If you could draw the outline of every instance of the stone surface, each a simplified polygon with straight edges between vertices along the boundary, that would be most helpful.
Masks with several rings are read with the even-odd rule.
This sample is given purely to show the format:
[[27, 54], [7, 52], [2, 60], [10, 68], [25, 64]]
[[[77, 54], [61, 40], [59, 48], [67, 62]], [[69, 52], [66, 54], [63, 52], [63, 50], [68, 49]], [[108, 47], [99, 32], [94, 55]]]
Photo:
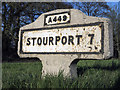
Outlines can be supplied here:
[[[113, 36], [112, 25], [110, 20], [106, 18], [94, 17], [85, 15], [84, 13], [79, 10], [73, 9], [56, 9], [58, 10], [51, 11], [43, 14], [38, 17], [35, 22], [32, 23], [24, 26], [20, 28], [19, 34], [18, 51], [18, 55], [21, 57], [35, 57], [39, 58], [42, 62], [43, 66], [43, 71], [42, 69], [43, 75], [43, 76], [47, 74], [52, 74], [56, 75], [61, 70], [63, 70], [63, 74], [66, 76], [70, 76], [75, 77], [77, 76], [76, 71], [76, 64], [72, 64], [72, 62], [76, 59], [107, 59], [113, 56]], [[31, 49], [26, 49], [27, 47], [24, 48], [24, 46], [22, 49], [21, 45], [26, 46], [20, 42], [23, 36], [22, 36], [21, 32], [24, 32], [24, 30], [34, 29], [35, 30], [39, 28], [47, 28], [44, 30], [46, 30], [53, 27], [54, 30], [56, 26], [57, 27], [61, 27], [77, 25], [88, 25], [88, 26], [94, 23], [98, 23], [98, 22], [102, 22], [102, 27], [103, 28], [99, 30], [104, 30], [103, 34], [99, 32], [97, 32], [104, 36], [102, 36], [101, 44], [103, 47], [103, 51], [96, 54], [97, 53], [69, 53], [70, 52], [68, 51], [64, 51], [63, 50], [64, 54], [60, 53], [55, 54], [53, 53], [49, 54], [35, 53], [22, 53], [21, 51], [23, 48], [29, 51]], [[51, 14], [57, 13], [61, 13], [64, 12], [70, 12], [70, 22], [68, 23], [63, 24], [47, 25], [44, 24], [45, 16]], [[31, 35], [29, 34], [25, 33], [28, 35]], [[97, 41], [97, 38], [93, 38], [96, 39]], [[40, 50], [38, 51], [39, 53], [40, 51]], [[59, 51], [60, 50], [56, 51], [59, 52]], [[74, 50], [71, 51], [74, 52]], [[68, 53], [64, 53], [67, 52], [69, 52]], [[25, 42], [24, 39], [23, 41]], [[96, 51], [97, 52], [100, 50]], [[97, 24], [99, 25], [101, 24]], [[78, 51], [80, 51], [79, 49]], [[99, 37], [99, 34], [98, 35]], [[24, 38], [25, 40], [25, 37]]]

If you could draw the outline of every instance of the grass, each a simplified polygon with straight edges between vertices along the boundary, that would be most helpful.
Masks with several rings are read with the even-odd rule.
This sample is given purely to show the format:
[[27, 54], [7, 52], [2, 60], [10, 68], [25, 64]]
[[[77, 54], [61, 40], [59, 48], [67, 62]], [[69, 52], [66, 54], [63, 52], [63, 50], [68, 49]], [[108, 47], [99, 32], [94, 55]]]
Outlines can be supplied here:
[[70, 79], [71, 78], [63, 77], [63, 76], [60, 72], [59, 75], [55, 76], [50, 75], [46, 75], [44, 79], [41, 78], [41, 74], [42, 66], [41, 62], [34, 62], [12, 63], [3, 63], [2, 66], [2, 76], [3, 88], [120, 88], [120, 60], [116, 59], [113, 59], [109, 60], [82, 60], [77, 63], [78, 69], [78, 71], [79, 77], [74, 80]]

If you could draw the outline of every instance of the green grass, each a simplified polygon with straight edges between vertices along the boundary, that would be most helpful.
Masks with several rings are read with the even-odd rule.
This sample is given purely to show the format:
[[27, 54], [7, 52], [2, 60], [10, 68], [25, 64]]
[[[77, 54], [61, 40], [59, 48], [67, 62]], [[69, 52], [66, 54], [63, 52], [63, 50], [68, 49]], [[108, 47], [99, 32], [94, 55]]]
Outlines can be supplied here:
[[58, 75], [57, 76], [47, 75], [46, 76], [43, 80], [41, 77], [41, 74], [42, 66], [41, 62], [35, 62], [11, 63], [3, 63], [2, 66], [2, 83], [3, 81], [2, 87], [5, 88], [117, 88], [119, 87], [120, 89], [120, 60], [116, 59], [112, 59], [110, 60], [82, 60], [77, 63], [79, 73], [79, 77], [74, 80], [71, 79], [66, 77], [64, 78], [62, 74], [61, 73]]

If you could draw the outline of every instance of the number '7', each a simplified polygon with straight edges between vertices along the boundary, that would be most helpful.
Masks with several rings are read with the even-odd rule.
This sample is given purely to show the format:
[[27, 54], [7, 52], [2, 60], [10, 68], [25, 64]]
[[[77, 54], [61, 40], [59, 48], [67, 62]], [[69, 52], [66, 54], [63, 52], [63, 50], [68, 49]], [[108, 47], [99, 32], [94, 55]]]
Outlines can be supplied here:
[[90, 44], [92, 44], [94, 36], [94, 34], [88, 34], [89, 37], [91, 37], [90, 42]]

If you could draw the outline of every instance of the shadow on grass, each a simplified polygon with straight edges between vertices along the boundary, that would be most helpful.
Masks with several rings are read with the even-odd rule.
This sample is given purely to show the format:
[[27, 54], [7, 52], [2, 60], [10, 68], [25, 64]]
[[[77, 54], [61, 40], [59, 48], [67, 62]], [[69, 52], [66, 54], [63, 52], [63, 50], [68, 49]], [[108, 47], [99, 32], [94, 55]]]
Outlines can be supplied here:
[[99, 66], [101, 65], [95, 65], [92, 67], [81, 67], [77, 68], [78, 73], [77, 71], [78, 76], [79, 75], [82, 75], [86, 70], [91, 69], [96, 69], [105, 70], [114, 71], [120, 68], [120, 64], [118, 65], [117, 66], [114, 62], [110, 68], [110, 66], [104, 67]]
[[[87, 70], [91, 69], [104, 70], [111, 71], [120, 70], [120, 64], [116, 65], [116, 63], [112, 63], [112, 66], [106, 66], [106, 67], [98, 65], [99, 64], [95, 65], [94, 65], [90, 67], [91, 66], [86, 66], [77, 68], [77, 73], [79, 77], [79, 75], [82, 76]], [[118, 75], [118, 78], [115, 82], [114, 86], [111, 88], [120, 88], [120, 72]]]
[[114, 86], [112, 87], [115, 88], [120, 88], [120, 75]]

